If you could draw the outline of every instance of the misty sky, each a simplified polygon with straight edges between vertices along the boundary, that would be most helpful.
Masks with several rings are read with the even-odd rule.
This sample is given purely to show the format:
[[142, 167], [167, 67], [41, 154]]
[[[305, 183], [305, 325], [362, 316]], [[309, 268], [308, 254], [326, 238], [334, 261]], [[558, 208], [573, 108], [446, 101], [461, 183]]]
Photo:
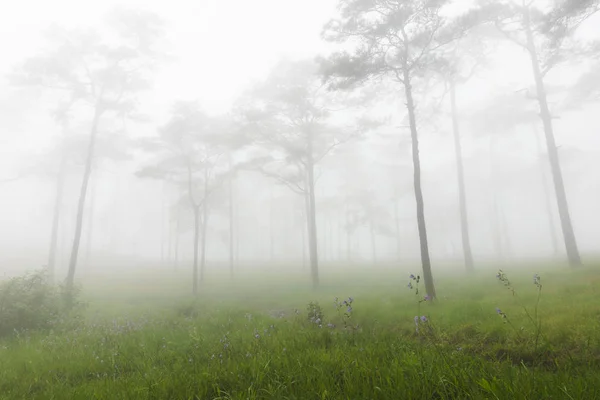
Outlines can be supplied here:
[[[335, 14], [335, 0], [234, 0], [226, 1], [210, 0], [196, 1], [176, 0], [168, 1], [156, 0], [88, 1], [66, 0], [47, 1], [41, 0], [26, 0], [19, 2], [6, 2], [0, 15], [0, 46], [3, 56], [0, 73], [4, 74], [26, 57], [36, 53], [43, 45], [41, 31], [53, 23], [69, 27], [97, 26], [104, 14], [117, 5], [128, 6], [155, 11], [167, 20], [169, 51], [174, 57], [171, 63], [162, 66], [154, 85], [153, 95], [144, 101], [158, 121], [164, 121], [173, 101], [181, 99], [198, 99], [206, 111], [214, 113], [226, 112], [237, 95], [257, 79], [263, 78], [280, 57], [285, 56], [300, 59], [326, 52], [332, 47], [319, 38], [322, 25]], [[485, 74], [486, 83], [516, 90], [532, 84], [527, 67], [527, 60], [519, 50], [507, 45], [501, 56], [494, 58], [495, 72]], [[490, 91], [475, 80], [459, 93], [459, 102], [470, 102]], [[600, 32], [600, 26], [589, 22], [581, 29], [584, 37]], [[569, 81], [567, 74], [554, 74], [553, 81]], [[516, 57], [505, 57], [511, 53]]]
[[[43, 50], [42, 30], [54, 23], [68, 27], [96, 26], [108, 11], [117, 5], [146, 9], [159, 13], [167, 22], [168, 50], [173, 57], [171, 62], [161, 66], [151, 91], [141, 96], [143, 110], [152, 116], [152, 123], [142, 126], [136, 134], [151, 135], [168, 119], [171, 105], [177, 100], [198, 99], [205, 110], [211, 113], [227, 112], [232, 102], [257, 79], [262, 79], [282, 56], [301, 59], [327, 52], [334, 47], [320, 39], [322, 25], [335, 14], [335, 0], [197, 0], [125, 0], [119, 1], [25, 0], [18, 2], [5, 2], [0, 11], [0, 47], [3, 56], [0, 66], [0, 105], [7, 111], [0, 115], [0, 179], [13, 177], [24, 157], [31, 157], [50, 143], [58, 129], [47, 114], [49, 105], [42, 102], [26, 108], [17, 90], [8, 87], [3, 76], [26, 58]], [[528, 60], [522, 51], [506, 43], [499, 46], [490, 63], [494, 67], [481, 72], [457, 93], [462, 116], [472, 116], [486, 100], [495, 95], [532, 87], [532, 79]], [[600, 136], [598, 132], [598, 106], [590, 105], [584, 111], [573, 112], [555, 121], [557, 144], [589, 150], [600, 149]], [[440, 177], [445, 172], [438, 168], [453, 161], [448, 125], [441, 125], [441, 131], [433, 135], [423, 131], [422, 150], [426, 184], [433, 171]], [[27, 204], [37, 210], [29, 217], [42, 219], [52, 203], [52, 197], [30, 183], [19, 184], [19, 196], [0, 198], [0, 206], [7, 210], [14, 206]], [[109, 215], [121, 186], [151, 196], [153, 192], [130, 176], [118, 180], [112, 175], [106, 175], [104, 189], [97, 203], [100, 215]], [[529, 139], [507, 140], [498, 144], [497, 151], [511, 160], [535, 158], [535, 142], [530, 134]], [[487, 149], [487, 142], [470, 139], [477, 136], [464, 122], [465, 156], [474, 158], [467, 173], [474, 179], [479, 171], [478, 162], [486, 162], [486, 156], [478, 151]], [[577, 77], [572, 70], [558, 69], [547, 76], [550, 84], [567, 85]], [[600, 37], [600, 25], [596, 18], [583, 26], [581, 35]], [[436, 203], [442, 193], [453, 197], [455, 187], [447, 186], [426, 199], [426, 205]], [[410, 198], [402, 212], [408, 216], [415, 214]], [[145, 227], [153, 226], [140, 212], [139, 221]], [[8, 217], [16, 227], [21, 217], [8, 213]], [[400, 98], [396, 106], [402, 118], [405, 112]], [[107, 238], [116, 228], [109, 224], [104, 234]], [[48, 228], [38, 235], [41, 244], [46, 239]], [[327, 186], [322, 193], [332, 194], [335, 190]], [[583, 213], [575, 209], [573, 213], [581, 220]], [[390, 177], [380, 175], [381, 183]], [[593, 243], [589, 237], [581, 242]]]
[[168, 105], [174, 98], [199, 98], [208, 112], [223, 112], [242, 87], [246, 86], [253, 80], [263, 76], [282, 54], [298, 58], [316, 55], [326, 47], [319, 36], [322, 25], [332, 16], [336, 1], [328, 0], [236, 0], [228, 1], [210, 0], [194, 1], [180, 0], [166, 1], [162, 0], [82, 1], [75, 0], [37, 1], [26, 0], [21, 2], [6, 2], [0, 15], [0, 46], [3, 50], [3, 70], [34, 52], [40, 45], [40, 30], [51, 23], [58, 23], [67, 26], [81, 26], [96, 25], [104, 14], [117, 5], [128, 6], [155, 11], [168, 21], [167, 30], [175, 61], [164, 68], [156, 83], [156, 91], [165, 95], [164, 100]]

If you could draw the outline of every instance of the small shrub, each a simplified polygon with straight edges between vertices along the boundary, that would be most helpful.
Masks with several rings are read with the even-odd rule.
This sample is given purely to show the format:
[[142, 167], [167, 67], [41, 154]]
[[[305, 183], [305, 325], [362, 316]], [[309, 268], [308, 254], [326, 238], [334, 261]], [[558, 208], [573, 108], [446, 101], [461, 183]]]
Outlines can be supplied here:
[[307, 311], [307, 318], [310, 322], [320, 326], [322, 326], [324, 315], [322, 308], [319, 304], [318, 302], [311, 302], [308, 304]]
[[[83, 305], [78, 299], [80, 293], [75, 289], [69, 293], [62, 287], [55, 286], [50, 283], [46, 272], [42, 270], [16, 277], [0, 284], [0, 337], [26, 330], [33, 330], [56, 329], [60, 327], [69, 328], [78, 323], [78, 312]], [[69, 301], [71, 306], [67, 307]]]

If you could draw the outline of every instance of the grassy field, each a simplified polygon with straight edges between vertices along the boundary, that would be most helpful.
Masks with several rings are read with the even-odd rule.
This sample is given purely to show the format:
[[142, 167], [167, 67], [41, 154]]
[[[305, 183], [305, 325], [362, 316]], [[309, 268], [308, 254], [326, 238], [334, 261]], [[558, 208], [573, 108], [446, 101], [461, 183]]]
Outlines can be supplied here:
[[[423, 283], [418, 284], [422, 293], [415, 295], [416, 281], [408, 288], [410, 270], [352, 271], [324, 274], [321, 289], [313, 291], [303, 275], [269, 272], [269, 279], [242, 273], [232, 284], [223, 278], [211, 277], [203, 284], [203, 294], [194, 300], [187, 295], [190, 283], [186, 273], [148, 272], [142, 275], [96, 277], [85, 282], [83, 295], [87, 303], [85, 323], [71, 330], [51, 332], [21, 332], [0, 340], [0, 399], [600, 399], [600, 269], [590, 266], [576, 270], [554, 266], [513, 265], [505, 270], [510, 288], [499, 281], [493, 268], [467, 276], [462, 273], [437, 273], [438, 300], [423, 301]], [[351, 312], [345, 304], [336, 311], [335, 297], [342, 301], [352, 297]], [[533, 273], [540, 273], [542, 288], [534, 284]]]

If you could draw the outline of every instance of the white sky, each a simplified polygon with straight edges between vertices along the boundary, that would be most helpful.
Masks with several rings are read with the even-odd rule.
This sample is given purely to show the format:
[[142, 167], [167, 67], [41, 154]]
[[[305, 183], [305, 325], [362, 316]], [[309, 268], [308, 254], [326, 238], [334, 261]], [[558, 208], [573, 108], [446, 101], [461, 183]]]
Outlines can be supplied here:
[[[335, 14], [335, 0], [14, 0], [0, 0], [0, 105], [6, 103], [7, 93], [3, 75], [24, 59], [38, 53], [42, 44], [40, 32], [54, 22], [69, 27], [96, 25], [109, 10], [117, 5], [148, 9], [161, 15], [168, 21], [167, 31], [172, 53], [178, 58], [173, 63], [164, 67], [156, 79], [154, 88], [144, 99], [144, 111], [151, 111], [154, 121], [145, 128], [151, 133], [168, 118], [169, 108], [174, 101], [181, 99], [198, 99], [209, 113], [226, 112], [234, 99], [252, 80], [263, 77], [281, 56], [296, 58], [310, 57], [327, 50], [328, 46], [319, 36], [323, 24]], [[510, 52], [496, 54], [493, 71], [484, 71], [481, 77], [460, 90], [458, 99], [463, 113], [469, 115], [482, 99], [496, 93], [519, 90], [533, 83], [527, 60], [522, 53], [513, 48]], [[4, 166], [17, 164], [19, 156], [8, 157], [10, 152], [30, 150], [51, 138], [48, 134], [50, 124], [40, 116], [46, 113], [34, 108], [31, 114], [24, 115], [25, 123], [19, 132], [0, 131], [0, 179], [11, 177]], [[596, 115], [589, 112], [555, 121], [558, 143], [574, 144], [584, 147], [600, 147]], [[442, 147], [449, 145], [446, 141], [432, 139], [423, 143], [425, 165], [454, 156]], [[586, 33], [600, 37], [600, 24], [586, 24]], [[33, 185], [26, 194], [33, 203], [39, 195], [39, 189]], [[570, 78], [565, 74], [553, 74], [552, 82], [560, 82]], [[51, 208], [47, 207], [40, 211], [41, 216]]]
[[[37, 54], [43, 47], [41, 31], [51, 24], [56, 23], [69, 27], [97, 25], [106, 13], [117, 5], [146, 9], [156, 12], [166, 20], [169, 48], [176, 59], [163, 67], [154, 82], [154, 88], [143, 96], [142, 110], [151, 114], [153, 122], [142, 129], [152, 130], [167, 120], [171, 104], [177, 100], [198, 99], [206, 111], [214, 113], [226, 112], [238, 94], [254, 80], [265, 75], [281, 55], [296, 58], [310, 57], [326, 51], [331, 46], [321, 40], [319, 35], [324, 23], [335, 14], [336, 0], [133, 0], [32, 0], [12, 1], [0, 0], [0, 52], [2, 59], [0, 66], [0, 102], [7, 103], [4, 75], [27, 57]], [[494, 70], [482, 71], [482, 76], [461, 88], [457, 98], [461, 109], [468, 110], [495, 91], [515, 91], [533, 85], [528, 62], [522, 51], [506, 43], [501, 51], [493, 57]], [[0, 147], [16, 150], [42, 146], [48, 138], [49, 123], [39, 118], [20, 125], [22, 132], [0, 132]], [[588, 23], [583, 30], [585, 34], [598, 36], [600, 24]], [[574, 75], [554, 73], [552, 79], [554, 83], [568, 80]], [[7, 101], [15, 110], [20, 107], [12, 100]], [[25, 135], [30, 135], [29, 140], [23, 140]], [[38, 116], [46, 113], [37, 111]]]
[[[179, 99], [198, 99], [208, 112], [225, 112], [238, 93], [254, 80], [265, 75], [278, 58], [285, 55], [294, 58], [311, 57], [326, 50], [330, 46], [322, 41], [319, 36], [323, 24], [335, 14], [336, 0], [104, 0], [31, 0], [11, 1], [1, 0], [0, 13], [0, 49], [2, 56], [0, 75], [4, 74], [24, 59], [38, 52], [42, 44], [40, 32], [54, 22], [68, 27], [96, 25], [109, 10], [118, 5], [146, 9], [156, 12], [168, 22], [167, 31], [172, 53], [177, 59], [164, 67], [156, 78], [151, 99], [145, 99], [158, 122], [166, 120], [170, 104]], [[522, 73], [528, 70], [523, 57], [518, 61], [502, 55], [493, 61], [497, 72], [486, 76], [497, 76], [503, 85], [518, 86], [520, 82], [531, 82], [530, 76]], [[589, 33], [597, 32], [600, 27], [589, 23], [585, 30]], [[467, 93], [466, 98], [474, 97]]]
[[110, 0], [106, 1], [72, 0], [27, 0], [11, 2], [3, 1], [0, 10], [0, 46], [3, 56], [0, 72], [7, 72], [10, 67], [26, 57], [36, 53], [40, 46], [40, 30], [55, 22], [67, 26], [82, 26], [95, 25], [105, 13], [116, 5], [131, 6], [156, 12], [169, 22], [167, 29], [173, 53], [178, 59], [164, 68], [157, 80], [154, 92], [161, 94], [161, 98], [154, 100], [159, 104], [168, 103], [180, 98], [198, 98], [209, 112], [224, 112], [237, 93], [253, 79], [263, 76], [280, 55], [302, 58], [315, 55], [326, 46], [319, 38], [321, 27], [334, 14], [335, 0], [202, 0], [198, 1], [180, 0]]

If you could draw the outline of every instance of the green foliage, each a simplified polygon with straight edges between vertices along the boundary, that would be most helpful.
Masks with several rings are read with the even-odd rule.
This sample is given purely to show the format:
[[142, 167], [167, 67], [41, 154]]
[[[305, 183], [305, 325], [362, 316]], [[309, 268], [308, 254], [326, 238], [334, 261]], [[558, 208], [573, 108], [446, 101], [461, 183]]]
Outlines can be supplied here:
[[63, 287], [57, 287], [49, 283], [46, 272], [42, 270], [22, 276], [13, 278], [0, 284], [0, 337], [27, 330], [41, 330], [71, 328], [78, 322], [78, 316], [83, 304], [78, 300], [79, 296], [78, 291], [74, 289], [73, 293], [67, 293]]
[[[593, 268], [558, 272], [549, 266], [544, 268], [544, 336], [557, 345], [550, 347], [544, 339], [536, 359], [531, 352], [531, 345], [498, 319], [494, 307], [511, 293], [494, 281], [492, 269], [479, 276], [438, 277], [438, 302], [421, 302], [426, 321], [420, 320], [418, 335], [413, 322], [415, 294], [398, 286], [408, 272], [391, 275], [373, 274], [350, 278], [348, 274], [333, 277], [317, 292], [293, 279], [275, 284], [257, 280], [242, 290], [239, 286], [216, 282], [205, 290], [195, 305], [188, 300], [172, 303], [181, 291], [164, 279], [157, 279], [156, 287], [128, 282], [121, 291], [113, 280], [112, 293], [104, 293], [101, 312], [80, 329], [67, 332], [23, 335], [17, 338], [0, 340], [0, 399], [105, 398], [149, 399], [178, 398], [191, 399], [530, 399], [538, 398], [569, 399], [600, 398], [600, 377], [596, 372], [600, 364], [600, 333], [596, 301], [599, 277]], [[352, 292], [361, 304], [351, 318], [363, 327], [356, 331], [306, 324], [306, 315], [296, 316], [293, 309], [311, 298], [313, 306], [323, 304], [322, 314], [335, 310], [331, 302], [335, 292]], [[518, 305], [509, 302], [504, 309], [516, 327], [527, 326], [529, 320]], [[531, 274], [520, 266], [507, 269], [513, 285], [531, 284]], [[523, 302], [536, 302], [536, 290], [523, 291]], [[121, 307], [117, 317], [110, 311], [110, 305]], [[160, 295], [159, 287], [171, 291]], [[278, 307], [276, 313], [266, 311]]]

